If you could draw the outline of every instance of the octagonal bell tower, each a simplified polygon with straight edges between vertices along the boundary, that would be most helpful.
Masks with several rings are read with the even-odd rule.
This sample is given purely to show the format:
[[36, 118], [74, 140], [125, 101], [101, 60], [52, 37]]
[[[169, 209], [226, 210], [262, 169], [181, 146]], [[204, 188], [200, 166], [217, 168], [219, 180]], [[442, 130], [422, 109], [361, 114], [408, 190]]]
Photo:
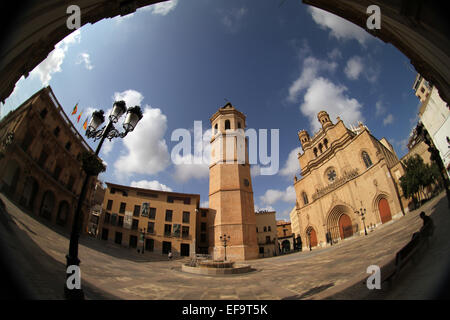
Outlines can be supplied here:
[[215, 260], [223, 259], [225, 255], [225, 249], [219, 236], [226, 235], [231, 237], [227, 242], [226, 252], [227, 260], [239, 261], [258, 258], [258, 249], [256, 231], [256, 218], [254, 210], [254, 204], [247, 144], [244, 131], [246, 124], [246, 118], [244, 114], [234, 108], [230, 102], [223, 106], [210, 119], [212, 126], [211, 151], [211, 161], [209, 169], [209, 205], [214, 217], [210, 224], [209, 251]]

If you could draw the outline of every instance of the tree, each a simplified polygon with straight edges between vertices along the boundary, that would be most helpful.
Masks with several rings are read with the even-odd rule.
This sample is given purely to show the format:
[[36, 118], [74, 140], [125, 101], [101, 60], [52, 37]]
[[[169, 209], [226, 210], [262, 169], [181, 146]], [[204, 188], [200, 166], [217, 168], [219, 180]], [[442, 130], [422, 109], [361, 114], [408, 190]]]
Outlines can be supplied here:
[[423, 192], [424, 188], [432, 184], [436, 181], [437, 176], [436, 170], [434, 167], [424, 163], [422, 158], [418, 155], [414, 155], [414, 156], [407, 159], [404, 163], [406, 170], [405, 174], [400, 178], [400, 185], [404, 194], [406, 198], [412, 197], [415, 203], [421, 202], [421, 195]]

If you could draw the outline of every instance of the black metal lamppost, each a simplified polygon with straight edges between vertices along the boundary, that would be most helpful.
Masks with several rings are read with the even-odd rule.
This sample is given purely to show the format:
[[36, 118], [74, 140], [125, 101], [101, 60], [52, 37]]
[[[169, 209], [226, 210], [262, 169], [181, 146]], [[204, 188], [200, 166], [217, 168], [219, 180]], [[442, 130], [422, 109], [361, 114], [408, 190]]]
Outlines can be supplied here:
[[225, 255], [224, 260], [225, 261], [227, 260], [226, 253], [227, 242], [230, 241], [230, 236], [225, 234], [222, 236], [220, 236], [220, 239], [223, 243], [224, 248], [225, 252], [224, 251]]
[[[95, 111], [92, 115], [90, 122], [86, 131], [86, 137], [95, 139], [94, 141], [100, 140], [94, 155], [90, 155], [83, 157], [83, 168], [86, 174], [76, 208], [73, 221], [69, 247], [69, 252], [66, 256], [67, 268], [74, 265], [79, 266], [80, 262], [78, 258], [78, 246], [82, 223], [82, 213], [81, 208], [86, 195], [90, 179], [106, 169], [98, 159], [98, 155], [105, 138], [111, 140], [118, 137], [123, 138], [129, 133], [133, 131], [137, 124], [143, 117], [142, 112], [139, 106], [132, 107], [127, 109], [124, 101], [116, 101], [109, 117], [109, 123], [100, 129], [96, 129], [105, 121], [103, 110]], [[84, 299], [84, 294], [82, 289], [69, 289], [66, 281], [64, 289], [66, 299]], [[114, 126], [118, 121], [121, 116], [126, 113], [126, 116], [123, 125], [124, 132], [120, 133]]]
[[142, 247], [142, 254], [144, 254], [145, 250], [145, 239], [146, 229], [145, 227], [140, 230], [141, 235]]
[[357, 215], [360, 215], [363, 222], [365, 234], [367, 236], [368, 234], [366, 229], [365, 220], [366, 208], [360, 208], [359, 212], [357, 209], [355, 212]]

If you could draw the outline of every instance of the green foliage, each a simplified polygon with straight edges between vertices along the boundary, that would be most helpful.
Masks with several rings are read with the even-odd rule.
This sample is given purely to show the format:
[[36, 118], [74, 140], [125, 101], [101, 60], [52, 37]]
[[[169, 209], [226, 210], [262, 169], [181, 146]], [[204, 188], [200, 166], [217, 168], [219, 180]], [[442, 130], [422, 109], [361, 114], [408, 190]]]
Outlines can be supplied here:
[[101, 160], [93, 153], [88, 152], [84, 152], [81, 157], [82, 163], [83, 168], [86, 173], [91, 176], [97, 176], [100, 172], [104, 172], [106, 169]]
[[418, 155], [409, 158], [403, 163], [406, 167], [406, 171], [404, 175], [400, 179], [400, 185], [404, 194], [406, 198], [412, 197], [424, 188], [430, 185], [435, 182], [438, 178], [439, 172], [435, 165], [430, 166], [430, 165], [424, 163], [422, 158]]

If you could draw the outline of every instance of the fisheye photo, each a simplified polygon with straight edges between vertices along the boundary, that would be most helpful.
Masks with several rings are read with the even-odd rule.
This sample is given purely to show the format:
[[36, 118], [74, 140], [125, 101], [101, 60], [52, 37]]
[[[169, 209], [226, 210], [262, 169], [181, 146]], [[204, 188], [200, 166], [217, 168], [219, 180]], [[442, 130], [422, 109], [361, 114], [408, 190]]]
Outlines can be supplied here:
[[445, 300], [450, 298], [450, 26], [443, 1], [237, 0], [29, 0], [4, 8], [0, 46], [0, 261], [1, 301], [136, 300], [171, 319], [230, 318], [274, 318], [309, 307], [328, 313], [337, 308], [336, 301], [361, 302], [365, 311], [375, 308], [370, 302]]

